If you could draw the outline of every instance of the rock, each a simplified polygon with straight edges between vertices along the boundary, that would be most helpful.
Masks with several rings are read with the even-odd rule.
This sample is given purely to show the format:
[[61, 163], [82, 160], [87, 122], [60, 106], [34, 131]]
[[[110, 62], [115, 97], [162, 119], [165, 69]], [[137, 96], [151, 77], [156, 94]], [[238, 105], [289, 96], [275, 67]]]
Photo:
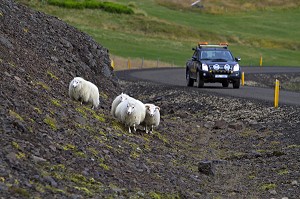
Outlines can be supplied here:
[[32, 158], [35, 163], [37, 163], [46, 162], [47, 160], [43, 158], [33, 155], [32, 154]]
[[273, 195], [276, 195], [277, 194], [276, 190], [272, 189], [274, 190], [269, 190], [269, 193]]
[[12, 152], [10, 152], [10, 153], [6, 155], [6, 157], [9, 161], [10, 163], [14, 163], [18, 161], [17, 156], [16, 158], [16, 153]]
[[244, 129], [244, 127], [243, 123], [239, 122], [237, 122], [235, 123], [230, 124], [229, 123], [228, 128], [234, 129], [236, 131], [240, 131]]
[[216, 129], [225, 129], [227, 126], [227, 124], [225, 120], [218, 120], [217, 122], [216, 120], [213, 128]]
[[9, 77], [13, 76], [12, 75], [5, 71], [4, 74]]
[[45, 176], [44, 179], [46, 182], [50, 183], [51, 186], [56, 187], [58, 186], [57, 182], [50, 176]]
[[8, 191], [8, 187], [3, 183], [0, 182], [0, 193], [5, 192], [3, 191]]
[[10, 42], [8, 38], [7, 38], [2, 35], [0, 35], [0, 44], [10, 49], [14, 48], [13, 47], [12, 43]]
[[198, 170], [201, 174], [202, 173], [206, 175], [209, 175], [214, 176], [215, 174], [215, 169], [214, 165], [212, 161], [202, 161], [198, 163]]
[[203, 127], [204, 125], [204, 127], [209, 129], [213, 128], [214, 124], [214, 123], [209, 121], [209, 122], [204, 123]]
[[85, 118], [78, 115], [76, 116], [75, 117], [75, 122], [80, 123], [78, 124], [85, 125], [86, 123], [86, 119]]
[[58, 62], [59, 60], [57, 57], [53, 56], [51, 56], [51, 60], [55, 61], [53, 62]]
[[298, 186], [299, 185], [297, 181], [298, 180], [294, 180], [290, 183], [294, 186]]

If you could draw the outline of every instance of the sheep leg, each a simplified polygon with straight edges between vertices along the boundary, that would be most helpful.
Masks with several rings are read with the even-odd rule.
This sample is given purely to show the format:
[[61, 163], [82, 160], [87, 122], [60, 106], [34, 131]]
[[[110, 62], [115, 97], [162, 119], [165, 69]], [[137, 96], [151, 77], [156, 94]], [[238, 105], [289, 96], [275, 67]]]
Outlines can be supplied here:
[[129, 133], [131, 133], [131, 129], [129, 125]]
[[151, 125], [151, 129], [150, 132], [152, 135], [153, 129], [153, 125]]
[[148, 131], [147, 126], [146, 124], [145, 129], [145, 130], [148, 135]]
[[133, 124], [134, 131], [136, 131], [135, 124]]

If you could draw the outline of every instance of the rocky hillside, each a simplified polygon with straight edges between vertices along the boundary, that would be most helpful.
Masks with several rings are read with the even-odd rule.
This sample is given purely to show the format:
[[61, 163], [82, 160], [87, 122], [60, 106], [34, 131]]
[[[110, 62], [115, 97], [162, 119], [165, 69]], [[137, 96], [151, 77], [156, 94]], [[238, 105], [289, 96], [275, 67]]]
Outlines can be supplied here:
[[[298, 158], [300, 154], [299, 129], [300, 107], [281, 106], [278, 110], [268, 104], [220, 96], [214, 96], [199, 92], [194, 89], [165, 86], [142, 82], [119, 81], [112, 71], [107, 49], [98, 44], [90, 37], [56, 18], [34, 11], [11, 0], [0, 0], [0, 78], [0, 198], [181, 198], [295, 198], [299, 196], [300, 163]], [[151, 134], [146, 134], [140, 126], [135, 133], [131, 134], [110, 115], [110, 103], [121, 90], [145, 102], [152, 102], [161, 107], [161, 125]], [[99, 87], [101, 102], [101, 106], [96, 110], [69, 99], [68, 94], [68, 84], [74, 76], [80, 76], [93, 82]]]

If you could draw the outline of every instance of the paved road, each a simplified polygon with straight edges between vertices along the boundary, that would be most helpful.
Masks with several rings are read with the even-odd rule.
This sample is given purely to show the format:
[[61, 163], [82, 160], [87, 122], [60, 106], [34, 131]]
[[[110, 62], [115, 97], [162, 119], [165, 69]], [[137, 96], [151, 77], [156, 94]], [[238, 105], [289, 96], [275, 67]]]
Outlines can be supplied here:
[[[177, 86], [182, 86], [186, 87], [185, 78], [185, 68], [164, 68], [162, 69], [150, 69], [138, 70], [124, 71], [120, 71], [116, 73], [121, 79], [136, 79], [145, 80], [165, 84]], [[241, 86], [240, 89], [234, 89], [230, 86], [227, 88], [222, 88], [221, 84], [215, 83], [217, 84], [205, 84], [205, 88], [193, 88], [195, 89], [199, 89], [210, 92], [237, 97], [253, 99], [262, 100], [270, 102], [274, 102], [274, 89], [270, 88], [251, 87], [247, 86]], [[245, 72], [245, 76], [250, 73], [300, 73], [300, 67], [243, 67], [241, 70]], [[296, 105], [300, 105], [300, 92], [295, 92], [285, 91], [281, 90], [279, 97], [279, 104]]]

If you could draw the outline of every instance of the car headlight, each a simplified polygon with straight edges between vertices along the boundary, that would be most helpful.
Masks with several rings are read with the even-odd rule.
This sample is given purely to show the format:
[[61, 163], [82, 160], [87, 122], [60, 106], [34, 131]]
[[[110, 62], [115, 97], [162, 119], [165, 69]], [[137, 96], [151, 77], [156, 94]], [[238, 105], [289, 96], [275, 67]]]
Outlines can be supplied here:
[[234, 65], [233, 70], [235, 72], [240, 70], [239, 64], [235, 64], [237, 65]]
[[225, 64], [224, 67], [225, 70], [228, 71], [229, 71], [231, 67], [230, 66], [229, 64]]
[[208, 65], [206, 64], [202, 64], [202, 70], [204, 71], [208, 71]]

